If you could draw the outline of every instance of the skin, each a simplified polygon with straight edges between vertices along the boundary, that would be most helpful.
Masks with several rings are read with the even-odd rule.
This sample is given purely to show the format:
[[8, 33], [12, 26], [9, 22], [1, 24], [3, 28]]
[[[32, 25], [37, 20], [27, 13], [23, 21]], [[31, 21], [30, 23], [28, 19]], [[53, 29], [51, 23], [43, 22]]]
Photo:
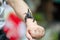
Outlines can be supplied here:
[[[27, 12], [29, 8], [27, 4], [22, 0], [6, 0], [10, 6], [14, 9], [17, 15], [26, 23], [27, 28], [26, 35], [29, 40], [37, 40], [39, 38], [43, 37], [45, 33], [45, 31], [43, 27], [38, 25], [36, 21], [33, 22], [33, 19], [29, 18], [28, 18], [26, 22], [25, 21], [25, 17]], [[30, 10], [30, 12], [31, 12], [31, 11]]]

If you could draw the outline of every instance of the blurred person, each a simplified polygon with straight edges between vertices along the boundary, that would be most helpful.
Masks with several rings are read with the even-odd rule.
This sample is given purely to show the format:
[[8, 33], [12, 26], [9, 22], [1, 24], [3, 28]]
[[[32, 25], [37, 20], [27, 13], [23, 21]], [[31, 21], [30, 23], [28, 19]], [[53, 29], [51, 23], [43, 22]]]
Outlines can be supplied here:
[[[28, 6], [27, 5], [23, 0], [19, 0], [19, 1], [18, 0], [7, 0], [7, 1], [9, 5], [12, 6], [13, 9], [14, 9], [15, 12], [16, 12], [16, 14], [14, 12], [10, 12], [9, 15], [7, 14], [8, 15], [6, 19], [6, 24], [4, 25], [4, 31], [6, 33], [6, 37], [11, 40], [21, 40], [20, 37], [22, 35], [19, 33], [20, 32], [20, 29], [21, 27], [20, 27], [22, 25], [18, 26], [19, 25], [19, 22], [21, 24], [22, 23], [21, 20], [23, 20], [25, 23], [27, 27], [26, 28], [28, 29], [26, 30], [26, 35], [29, 40], [37, 40], [38, 38], [40, 38], [44, 36], [45, 31], [43, 27], [42, 27], [37, 24], [36, 20], [34, 20], [33, 16], [31, 15], [31, 12]], [[19, 16], [17, 17], [17, 15]], [[17, 4], [19, 4], [17, 5]], [[18, 18], [18, 17], [20, 17]], [[31, 26], [30, 25], [31, 25]], [[22, 29], [23, 30], [23, 29]]]
[[[19, 38], [21, 36], [21, 40], [27, 40], [26, 37], [24, 33], [25, 33], [25, 30], [27, 30], [25, 29], [25, 25], [21, 19], [19, 19], [16, 15], [14, 11], [9, 5], [7, 5], [6, 1], [0, 0], [1, 3], [1, 5], [0, 5], [0, 40], [17, 40], [16, 38], [18, 38], [18, 34], [19, 34]], [[6, 35], [9, 35], [10, 36], [10, 38], [7, 37]], [[17, 34], [17, 33], [19, 33]], [[20, 31], [20, 32], [19, 31]], [[14, 33], [14, 34], [13, 34]], [[11, 35], [10, 35], [11, 34]], [[23, 38], [22, 38], [23, 37]]]
[[3, 31], [3, 27], [5, 24], [4, 15], [3, 10], [4, 12], [4, 7], [1, 5], [3, 5], [3, 1], [1, 0], [0, 1], [0, 40], [8, 40], [8, 38], [6, 36], [5, 32]]

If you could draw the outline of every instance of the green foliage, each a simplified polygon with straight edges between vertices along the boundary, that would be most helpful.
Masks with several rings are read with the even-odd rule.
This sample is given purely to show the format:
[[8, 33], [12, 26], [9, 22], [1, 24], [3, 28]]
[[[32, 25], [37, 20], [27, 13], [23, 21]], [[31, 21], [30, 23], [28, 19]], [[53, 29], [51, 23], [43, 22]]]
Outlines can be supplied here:
[[44, 21], [44, 16], [40, 13], [36, 13], [32, 15], [34, 16], [34, 18], [38, 21], [42, 21], [40, 22]]
[[52, 39], [54, 40], [58, 40], [58, 33], [54, 33], [52, 36]]

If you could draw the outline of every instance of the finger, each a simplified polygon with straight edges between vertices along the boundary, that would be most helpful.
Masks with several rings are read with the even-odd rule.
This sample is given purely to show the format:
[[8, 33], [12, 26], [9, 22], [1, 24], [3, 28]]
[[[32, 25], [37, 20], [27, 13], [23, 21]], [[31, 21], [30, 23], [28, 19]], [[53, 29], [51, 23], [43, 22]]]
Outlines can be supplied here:
[[30, 34], [29, 35], [29, 31], [27, 31], [26, 35], [29, 40], [32, 40], [32, 38]]

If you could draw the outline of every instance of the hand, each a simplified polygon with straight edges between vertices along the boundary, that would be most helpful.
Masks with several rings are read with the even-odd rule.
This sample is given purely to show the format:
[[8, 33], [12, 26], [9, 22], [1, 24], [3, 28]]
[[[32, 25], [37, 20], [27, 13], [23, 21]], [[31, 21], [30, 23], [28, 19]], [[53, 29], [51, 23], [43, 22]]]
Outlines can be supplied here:
[[44, 28], [38, 25], [36, 21], [34, 22], [33, 23], [33, 19], [27, 19], [26, 26], [27, 26], [27, 30], [26, 35], [29, 40], [34, 40], [40, 38], [44, 36], [45, 32]]

